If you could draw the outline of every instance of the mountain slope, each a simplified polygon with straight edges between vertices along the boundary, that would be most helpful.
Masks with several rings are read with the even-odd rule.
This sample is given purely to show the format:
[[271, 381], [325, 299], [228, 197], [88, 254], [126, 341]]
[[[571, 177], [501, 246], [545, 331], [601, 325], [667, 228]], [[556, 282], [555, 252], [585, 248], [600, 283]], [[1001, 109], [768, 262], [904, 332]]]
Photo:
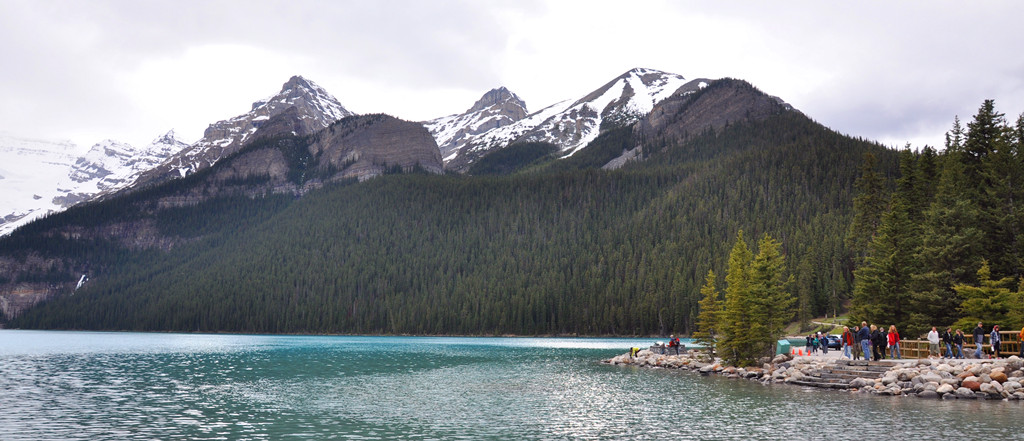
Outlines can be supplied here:
[[145, 174], [139, 180], [140, 185], [162, 182], [194, 173], [209, 166], [241, 149], [264, 123], [292, 107], [296, 109], [298, 123], [295, 127], [294, 134], [300, 136], [312, 134], [345, 117], [355, 115], [340, 104], [337, 99], [315, 83], [300, 76], [294, 76], [282, 86], [281, 92], [272, 97], [254, 102], [251, 112], [211, 124], [204, 133], [203, 138]]
[[[688, 81], [682, 76], [650, 69], [635, 68], [623, 74], [585, 96], [574, 101], [561, 101], [508, 125], [498, 127], [449, 147], [445, 162], [448, 169], [463, 172], [475, 161], [489, 152], [516, 142], [545, 142], [558, 146], [564, 155], [571, 155], [595, 139], [603, 130], [633, 124], [648, 113], [657, 103], [684, 87], [696, 89], [702, 80]], [[432, 129], [435, 137], [442, 136], [441, 130]]]
[[76, 160], [66, 178], [58, 183], [58, 189], [62, 194], [53, 200], [64, 208], [100, 195], [108, 194], [132, 185], [139, 176], [186, 148], [188, 144], [177, 140], [173, 130], [153, 140], [148, 146], [136, 148], [128, 144], [111, 140], [107, 140], [95, 145], [84, 155]]
[[446, 116], [425, 122], [424, 126], [432, 133], [439, 147], [442, 157], [447, 160], [451, 155], [452, 159], [462, 145], [470, 143], [479, 136], [487, 132], [516, 122], [527, 116], [527, 110], [526, 103], [513, 93], [504, 87], [500, 87], [487, 92], [472, 107], [462, 114]]
[[[0, 236], [12, 229], [8, 224], [21, 220], [32, 213], [43, 210], [42, 215], [52, 208], [51, 199], [57, 195], [55, 183], [66, 178], [70, 168], [83, 153], [82, 149], [69, 141], [51, 141], [25, 138], [6, 134], [0, 134], [0, 207], [4, 208], [0, 215]], [[21, 222], [27, 222], [30, 218]]]
[[[188, 177], [121, 197], [79, 207], [36, 223], [0, 242], [0, 298], [16, 298], [14, 291], [58, 287], [54, 299], [26, 311], [8, 324], [19, 327], [209, 331], [449, 334], [595, 334], [644, 335], [691, 331], [700, 285], [708, 269], [723, 273], [727, 253], [739, 229], [755, 239], [766, 232], [782, 240], [797, 279], [810, 281], [811, 306], [824, 312], [835, 292], [839, 300], [849, 288], [848, 259], [843, 243], [851, 205], [851, 188], [864, 152], [875, 153], [886, 174], [895, 170], [895, 154], [882, 147], [840, 135], [793, 111], [772, 111], [759, 118], [741, 118], [720, 126], [694, 121], [692, 127], [711, 127], [685, 136], [656, 136], [643, 146], [645, 159], [613, 171], [590, 168], [541, 168], [502, 177], [416, 174], [389, 175], [359, 183], [322, 177], [318, 164], [349, 156], [342, 148], [333, 153], [312, 147], [324, 139], [355, 139], [344, 132], [375, 123], [372, 116], [347, 118], [312, 137], [290, 137], [288, 121], [217, 164]], [[689, 109], [700, 110], [705, 102], [728, 108], [762, 101], [747, 98], [741, 83], [714, 83], [692, 95]], [[324, 185], [301, 193], [274, 193], [273, 189], [320, 180]], [[244, 166], [252, 171], [269, 163], [266, 174], [220, 175]], [[85, 273], [89, 280], [73, 295], [68, 295]], [[276, 155], [292, 166], [278, 172]], [[674, 133], [670, 122], [658, 133]]]
[[0, 154], [6, 167], [11, 169], [0, 174], [10, 175], [10, 179], [0, 181], [3, 195], [2, 206], [11, 211], [4, 214], [3, 221], [0, 225], [0, 236], [8, 234], [15, 229], [45, 215], [60, 211], [79, 202], [91, 200], [130, 187], [142, 173], [161, 163], [188, 145], [175, 138], [172, 130], [145, 146], [137, 148], [125, 143], [109, 140], [98, 143], [85, 152], [80, 152], [78, 147], [70, 143], [49, 143], [44, 141], [22, 140], [21, 146], [8, 138], [0, 141]]

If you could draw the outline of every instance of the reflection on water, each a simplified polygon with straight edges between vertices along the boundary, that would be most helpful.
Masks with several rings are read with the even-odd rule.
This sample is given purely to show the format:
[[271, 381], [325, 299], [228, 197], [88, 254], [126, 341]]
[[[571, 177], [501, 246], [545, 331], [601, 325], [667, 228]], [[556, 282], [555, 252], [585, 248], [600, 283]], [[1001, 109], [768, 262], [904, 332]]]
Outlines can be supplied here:
[[699, 376], [691, 373], [599, 365], [596, 361], [651, 341], [597, 339], [410, 338], [200, 335], [0, 331], [0, 440], [187, 439], [561, 439], [852, 439], [931, 439], [939, 434], [948, 439], [1023, 439], [1018, 425], [1024, 416], [1024, 405], [1012, 402], [943, 401], [875, 397]]

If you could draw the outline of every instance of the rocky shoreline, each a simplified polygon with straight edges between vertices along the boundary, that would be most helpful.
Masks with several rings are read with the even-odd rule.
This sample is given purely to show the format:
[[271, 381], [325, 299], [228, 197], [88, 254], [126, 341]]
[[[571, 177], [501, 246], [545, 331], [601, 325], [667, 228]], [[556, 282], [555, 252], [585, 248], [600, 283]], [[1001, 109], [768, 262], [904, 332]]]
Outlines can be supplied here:
[[695, 371], [703, 375], [720, 375], [730, 378], [743, 378], [764, 383], [780, 383], [815, 387], [884, 396], [915, 396], [920, 398], [951, 399], [1024, 400], [1024, 360], [1015, 356], [1003, 359], [929, 359], [887, 360], [876, 362], [779, 355], [772, 359], [763, 358], [761, 367], [738, 368], [724, 365], [720, 359], [708, 360], [705, 354], [691, 351], [678, 355], [659, 354], [648, 350], [642, 350], [632, 359], [628, 353], [601, 361], [606, 364]]

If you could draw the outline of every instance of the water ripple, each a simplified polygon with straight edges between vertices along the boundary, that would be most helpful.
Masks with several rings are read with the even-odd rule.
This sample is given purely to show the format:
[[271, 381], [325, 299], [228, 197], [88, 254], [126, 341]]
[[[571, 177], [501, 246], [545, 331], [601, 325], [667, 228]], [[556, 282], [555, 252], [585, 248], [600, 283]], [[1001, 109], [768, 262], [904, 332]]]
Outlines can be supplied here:
[[881, 398], [700, 376], [691, 373], [600, 365], [594, 361], [624, 351], [634, 341], [603, 339], [529, 339], [484, 339], [250, 336], [228, 336], [0, 331], [0, 440], [141, 440], [145, 439], [252, 440], [307, 439], [375, 440], [442, 440], [761, 439], [846, 439], [850, 438], [927, 439], [938, 433], [949, 439], [1023, 439], [1017, 427], [1024, 406], [1019, 403], [963, 401], [925, 401], [912, 398]]

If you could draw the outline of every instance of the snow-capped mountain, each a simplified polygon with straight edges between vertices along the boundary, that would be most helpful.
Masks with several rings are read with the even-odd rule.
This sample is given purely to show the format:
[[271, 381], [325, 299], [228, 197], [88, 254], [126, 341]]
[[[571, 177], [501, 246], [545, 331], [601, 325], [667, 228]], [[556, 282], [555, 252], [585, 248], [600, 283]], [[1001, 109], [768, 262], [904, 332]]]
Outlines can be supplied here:
[[[513, 142], [543, 141], [558, 145], [565, 155], [571, 155], [597, 137], [602, 130], [634, 123], [653, 109], [655, 104], [670, 96], [687, 83], [686, 79], [680, 75], [650, 69], [634, 68], [578, 100], [559, 102], [507, 125], [499, 126], [485, 132], [463, 138], [455, 144], [441, 149], [447, 169], [464, 170], [470, 164], [491, 150], [503, 147]], [[456, 121], [474, 122], [472, 110], [466, 114], [436, 119], [425, 124], [441, 145], [449, 140], [449, 134], [465, 129], [454, 125]]]
[[156, 182], [188, 175], [211, 165], [240, 149], [264, 122], [294, 106], [298, 113], [299, 126], [294, 132], [299, 135], [311, 134], [342, 118], [356, 114], [342, 107], [339, 101], [317, 84], [300, 76], [294, 76], [284, 84], [280, 92], [272, 97], [254, 102], [250, 112], [225, 120], [211, 124], [204, 133], [204, 137], [164, 163], [143, 175], [139, 183]]
[[163, 162], [188, 145], [177, 140], [172, 130], [145, 147], [136, 148], [128, 144], [110, 140], [102, 141], [86, 151], [68, 141], [58, 142], [20, 138], [8, 135], [0, 136], [0, 175], [5, 176], [0, 182], [0, 235], [6, 235], [18, 227], [44, 215], [62, 210], [72, 205], [114, 192], [132, 185], [141, 173]]
[[473, 142], [479, 136], [489, 131], [512, 124], [526, 117], [528, 113], [526, 103], [505, 87], [500, 87], [489, 91], [464, 113], [456, 115], [451, 115], [424, 122], [424, 125], [434, 136], [443, 158], [454, 157], [460, 147]]
[[85, 151], [70, 141], [54, 141], [21, 137], [0, 132], [0, 233], [6, 233], [6, 225], [21, 219], [43, 206], [49, 205], [51, 200], [56, 194], [56, 182], [66, 177], [70, 168]]
[[173, 129], [165, 134], [155, 139], [147, 146], [140, 148], [112, 140], [106, 140], [96, 144], [83, 156], [76, 161], [67, 177], [58, 184], [58, 191], [63, 194], [55, 198], [53, 202], [65, 207], [131, 186], [141, 174], [155, 167], [186, 148], [188, 144], [176, 139]]

